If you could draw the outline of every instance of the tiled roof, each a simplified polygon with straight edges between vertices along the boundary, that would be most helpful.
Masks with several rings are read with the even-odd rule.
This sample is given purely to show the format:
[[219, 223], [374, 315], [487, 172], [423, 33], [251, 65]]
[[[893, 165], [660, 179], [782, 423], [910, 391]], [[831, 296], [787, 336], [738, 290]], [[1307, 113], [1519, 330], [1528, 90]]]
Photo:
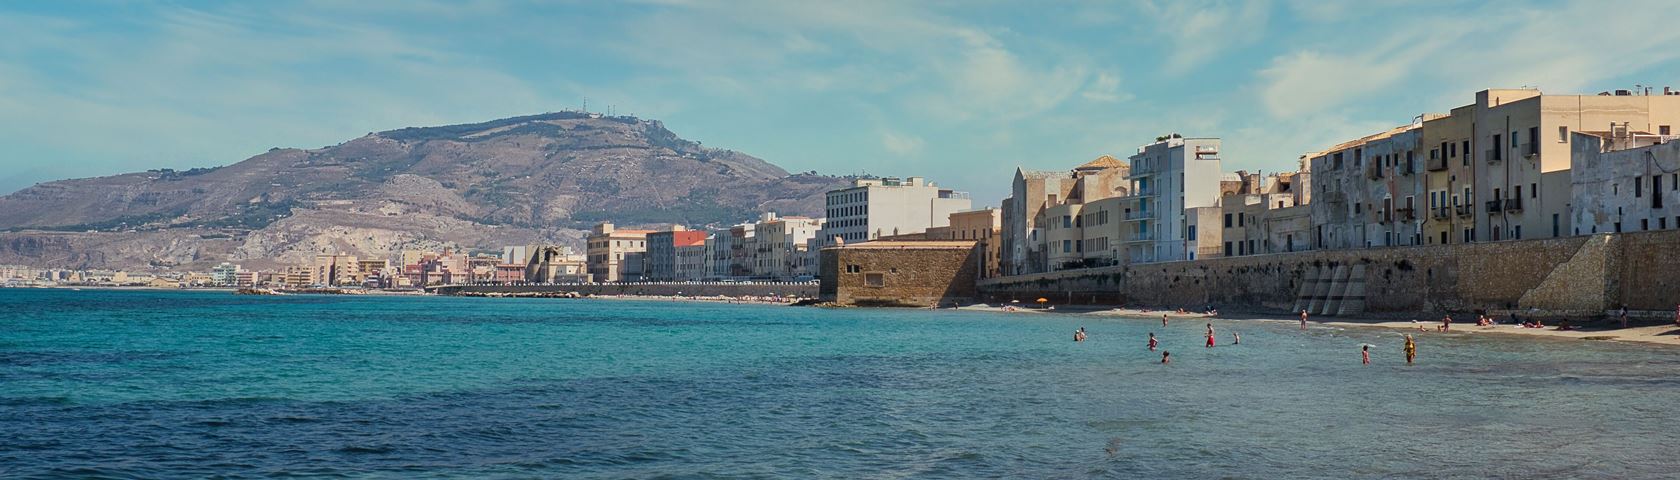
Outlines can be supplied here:
[[1120, 161], [1109, 155], [1103, 155], [1076, 168], [1077, 169], [1103, 169], [1125, 167], [1125, 163]]

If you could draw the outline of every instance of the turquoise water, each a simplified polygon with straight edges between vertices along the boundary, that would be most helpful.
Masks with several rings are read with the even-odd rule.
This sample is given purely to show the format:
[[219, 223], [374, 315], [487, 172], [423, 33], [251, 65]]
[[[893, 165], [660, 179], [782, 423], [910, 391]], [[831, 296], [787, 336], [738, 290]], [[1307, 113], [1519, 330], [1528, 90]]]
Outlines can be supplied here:
[[[900, 477], [1127, 478], [1675, 478], [1680, 440], [1680, 352], [1655, 346], [1469, 335], [1421, 334], [1418, 366], [1404, 366], [1399, 335], [1391, 331], [1216, 320], [1221, 346], [1203, 349], [1203, 321], [1178, 321], [1163, 330], [1158, 320], [946, 311], [839, 309], [595, 300], [311, 296], [255, 297], [213, 292], [80, 291], [0, 289], [0, 478], [234, 478], [275, 477], [425, 478], [860, 478]], [[1154, 331], [1175, 360], [1163, 366], [1144, 344]], [[1373, 366], [1360, 365], [1359, 344], [1373, 343]], [[1069, 341], [1080, 325], [1091, 333], [1084, 344]], [[1242, 333], [1243, 345], [1227, 346], [1231, 330]]]

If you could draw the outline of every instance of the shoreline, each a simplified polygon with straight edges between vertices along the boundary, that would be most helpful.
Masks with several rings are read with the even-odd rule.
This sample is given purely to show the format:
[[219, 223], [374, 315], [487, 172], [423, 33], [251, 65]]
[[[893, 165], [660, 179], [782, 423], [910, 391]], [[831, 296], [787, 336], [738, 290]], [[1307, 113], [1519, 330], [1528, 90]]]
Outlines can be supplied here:
[[[1680, 346], [1680, 327], [1670, 323], [1651, 325], [1635, 325], [1624, 328], [1606, 325], [1608, 321], [1599, 320], [1570, 330], [1558, 330], [1555, 324], [1541, 328], [1526, 328], [1508, 323], [1489, 326], [1477, 326], [1472, 323], [1455, 323], [1449, 332], [1441, 332], [1434, 328], [1440, 324], [1438, 320], [1425, 321], [1397, 320], [1390, 318], [1343, 318], [1310, 316], [1308, 322], [1313, 325], [1343, 327], [1379, 328], [1417, 334], [1487, 334], [1595, 341], [1615, 341], [1655, 345]], [[1019, 307], [1011, 312], [1002, 306], [975, 305], [957, 308], [958, 310], [1003, 313], [1030, 313], [1082, 315], [1150, 320], [1165, 314], [1171, 319], [1203, 319], [1233, 321], [1257, 321], [1295, 324], [1300, 318], [1261, 314], [1237, 313], [1225, 315], [1130, 308], [1078, 308], [1048, 309], [1032, 307]]]

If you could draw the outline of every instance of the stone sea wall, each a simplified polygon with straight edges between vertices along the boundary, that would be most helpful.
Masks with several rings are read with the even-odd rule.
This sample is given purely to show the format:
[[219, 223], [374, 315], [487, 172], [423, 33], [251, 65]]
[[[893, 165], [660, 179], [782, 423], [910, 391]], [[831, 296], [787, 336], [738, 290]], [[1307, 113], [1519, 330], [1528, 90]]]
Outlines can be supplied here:
[[1027, 303], [1043, 297], [1055, 304], [1132, 304], [1199, 309], [1207, 305], [1223, 308], [1281, 311], [1299, 308], [1304, 284], [1339, 267], [1363, 272], [1362, 285], [1363, 312], [1380, 313], [1536, 309], [1557, 313], [1601, 312], [1625, 304], [1636, 310], [1672, 310], [1680, 298], [1680, 231], [1661, 231], [1456, 245], [1379, 248], [1248, 256], [1103, 268], [981, 280], [979, 300], [993, 303], [1017, 300]]

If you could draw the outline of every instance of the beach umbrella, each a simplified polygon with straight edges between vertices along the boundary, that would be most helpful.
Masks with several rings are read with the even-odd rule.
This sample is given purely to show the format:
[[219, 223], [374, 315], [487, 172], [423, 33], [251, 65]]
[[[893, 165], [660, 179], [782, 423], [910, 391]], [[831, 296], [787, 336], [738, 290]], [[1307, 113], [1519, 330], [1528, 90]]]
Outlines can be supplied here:
[[1021, 302], [1017, 299], [1013, 299], [1012, 301], [1011, 299], [1011, 303], [1019, 303]]
[[1037, 303], [1038, 303], [1042, 304], [1048, 302], [1048, 298], [1041, 298], [1043, 297], [1036, 299]]

